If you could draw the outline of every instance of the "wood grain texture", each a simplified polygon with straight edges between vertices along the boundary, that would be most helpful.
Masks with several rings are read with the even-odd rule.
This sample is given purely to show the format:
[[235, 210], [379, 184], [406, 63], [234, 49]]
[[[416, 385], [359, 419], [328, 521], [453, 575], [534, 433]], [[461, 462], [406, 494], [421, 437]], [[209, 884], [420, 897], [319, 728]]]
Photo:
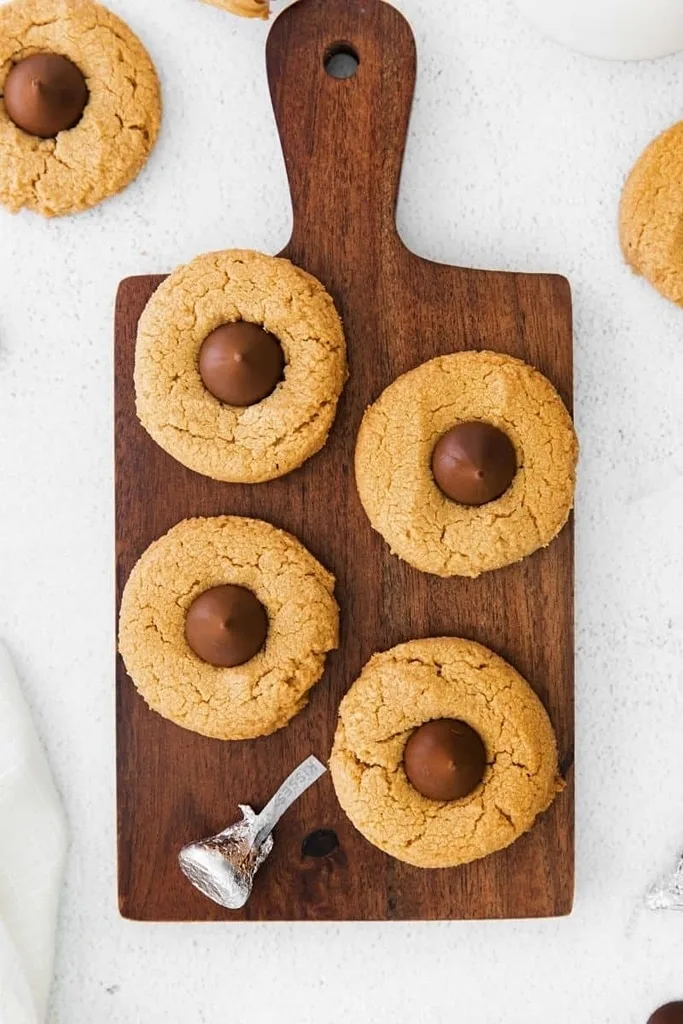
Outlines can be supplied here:
[[[435, 264], [410, 254], [396, 234], [395, 205], [415, 75], [415, 46], [409, 26], [396, 10], [378, 0], [300, 0], [275, 21], [267, 45], [268, 76], [290, 182], [294, 214], [293, 236], [284, 254], [321, 279], [334, 297], [345, 323], [351, 373], [328, 445], [299, 470], [278, 481], [252, 486], [220, 484], [188, 471], [157, 447], [136, 421], [132, 380], [136, 326], [143, 307], [162, 277], [137, 277], [121, 283], [116, 313], [117, 598], [135, 561], [150, 542], [187, 516], [229, 513], [260, 517], [292, 532], [335, 574], [342, 613], [342, 640], [308, 706], [284, 731], [255, 742], [223, 743], [186, 732], [147, 710], [119, 660], [117, 672], [119, 888], [122, 915], [141, 920], [421, 919], [549, 916], [569, 913], [573, 896], [573, 540], [571, 523], [550, 547], [515, 566], [472, 580], [444, 580], [419, 573], [393, 557], [368, 524], [356, 493], [352, 469], [355, 437], [364, 408], [399, 374], [438, 354], [482, 346], [526, 359], [549, 377], [572, 408], [571, 300], [568, 282], [557, 276], [485, 272]], [[215, 832], [235, 818], [238, 801], [260, 808], [286, 774], [311, 751], [325, 760], [330, 752], [339, 700], [372, 653], [411, 638], [431, 635], [469, 636], [502, 654], [531, 682], [551, 713], [569, 786], [532, 831], [507, 850], [461, 869], [424, 872], [385, 857], [357, 834], [338, 807], [328, 775], [290, 811], [277, 831], [275, 852], [259, 876], [252, 899], [242, 913], [229, 913], [201, 897], [180, 874], [175, 857], [184, 842]], [[338, 42], [352, 44], [361, 61], [355, 77], [335, 80], [324, 71], [324, 54]], [[320, 827], [336, 829], [341, 843], [334, 855], [318, 859], [301, 855], [303, 838]], [[241, 244], [227, 235], [226, 247]]]

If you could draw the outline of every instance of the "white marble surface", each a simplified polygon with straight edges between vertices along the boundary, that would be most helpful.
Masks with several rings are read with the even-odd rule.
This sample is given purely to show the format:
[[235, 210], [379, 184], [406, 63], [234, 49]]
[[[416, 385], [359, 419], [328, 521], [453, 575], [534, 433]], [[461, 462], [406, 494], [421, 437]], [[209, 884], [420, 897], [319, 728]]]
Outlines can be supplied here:
[[240, 1022], [424, 1024], [643, 1024], [657, 1004], [683, 995], [683, 916], [650, 914], [639, 907], [644, 889], [683, 847], [683, 608], [681, 598], [683, 470], [683, 312], [661, 299], [622, 265], [616, 239], [616, 207], [623, 174], [650, 137], [682, 115], [683, 56], [643, 64], [610, 64], [571, 54], [538, 37], [507, 0], [399, 0], [418, 37], [419, 73], [398, 218], [403, 238], [416, 252], [441, 260], [497, 268], [560, 271], [571, 279], [575, 303], [576, 416], [583, 447], [577, 518], [577, 697], [578, 861], [576, 909], [571, 919], [539, 922], [286, 926], [151, 926], [122, 922], [116, 911], [114, 859], [112, 408], [112, 304], [117, 280], [130, 273], [165, 270], [203, 250], [236, 244], [276, 251], [286, 242], [290, 225], [288, 194], [263, 71], [264, 25], [238, 21], [193, 0], [110, 0], [146, 40], [162, 73], [166, 107], [163, 137], [144, 176], [128, 192], [85, 215], [52, 223], [0, 213], [0, 630], [16, 659], [67, 806], [72, 838], [50, 1024], [113, 1024], [229, 1020]]

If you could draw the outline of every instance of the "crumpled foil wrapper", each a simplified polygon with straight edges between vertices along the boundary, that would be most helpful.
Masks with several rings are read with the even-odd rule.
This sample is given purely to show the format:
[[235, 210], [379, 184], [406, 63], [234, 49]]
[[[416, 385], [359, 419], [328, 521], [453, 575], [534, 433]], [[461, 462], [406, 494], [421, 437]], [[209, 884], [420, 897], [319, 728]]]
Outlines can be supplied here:
[[652, 910], [674, 910], [683, 911], [683, 856], [672, 873], [662, 878], [656, 885], [651, 888], [646, 897], [646, 906]]
[[239, 805], [243, 818], [222, 833], [187, 847], [180, 852], [179, 861], [182, 871], [195, 887], [211, 900], [230, 909], [239, 909], [245, 905], [252, 891], [254, 877], [273, 849], [274, 842], [272, 833], [258, 844], [259, 820], [253, 809], [247, 805]]
[[326, 767], [312, 754], [292, 771], [258, 815], [249, 805], [239, 805], [243, 818], [214, 836], [199, 840], [184, 847], [178, 855], [179, 866], [191, 883], [204, 895], [216, 903], [229, 909], [241, 909], [249, 899], [257, 871], [272, 851], [274, 842], [272, 832], [280, 819], [297, 799], [327, 771]]

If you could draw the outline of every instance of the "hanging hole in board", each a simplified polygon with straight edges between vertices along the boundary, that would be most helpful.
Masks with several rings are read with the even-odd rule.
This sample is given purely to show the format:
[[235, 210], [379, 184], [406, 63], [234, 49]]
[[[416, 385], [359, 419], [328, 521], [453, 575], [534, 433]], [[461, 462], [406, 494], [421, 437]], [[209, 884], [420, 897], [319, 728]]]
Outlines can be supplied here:
[[356, 51], [349, 43], [334, 43], [327, 49], [323, 61], [327, 74], [336, 79], [346, 79], [354, 76], [358, 68], [360, 61]]

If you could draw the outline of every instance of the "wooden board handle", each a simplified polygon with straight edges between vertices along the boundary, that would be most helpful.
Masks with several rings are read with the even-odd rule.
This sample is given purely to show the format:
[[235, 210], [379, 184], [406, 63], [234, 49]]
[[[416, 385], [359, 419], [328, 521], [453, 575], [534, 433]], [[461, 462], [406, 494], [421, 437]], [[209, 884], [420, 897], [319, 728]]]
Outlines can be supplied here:
[[[294, 218], [293, 236], [288, 248], [295, 252], [334, 247], [337, 261], [357, 259], [357, 245], [344, 243], [345, 237], [361, 233], [375, 242], [395, 233], [395, 211], [402, 160], [415, 81], [416, 55], [413, 33], [403, 16], [383, 0], [300, 0], [279, 15], [269, 34], [266, 51], [268, 79], [289, 179]], [[339, 50], [356, 53], [359, 63], [352, 77], [337, 79], [326, 71], [326, 59]]]

